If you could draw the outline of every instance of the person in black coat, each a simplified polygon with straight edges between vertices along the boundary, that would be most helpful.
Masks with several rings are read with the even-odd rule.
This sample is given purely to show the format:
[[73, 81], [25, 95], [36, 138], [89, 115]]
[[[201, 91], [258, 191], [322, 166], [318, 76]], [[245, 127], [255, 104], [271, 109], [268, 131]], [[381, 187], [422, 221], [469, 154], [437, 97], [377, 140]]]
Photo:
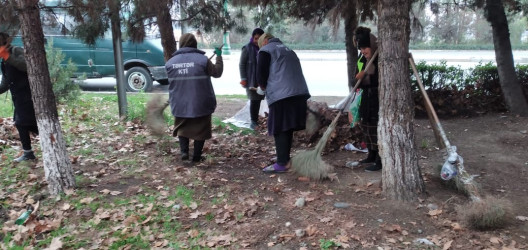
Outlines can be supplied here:
[[0, 85], [0, 95], [10, 90], [14, 107], [14, 119], [15, 125], [19, 133], [20, 140], [24, 151], [23, 155], [15, 159], [15, 163], [28, 160], [32, 160], [36, 158], [32, 149], [31, 144], [30, 131], [38, 135], [38, 129], [36, 119], [27, 72], [27, 68], [24, 56], [24, 52], [23, 48], [12, 46], [9, 43], [9, 35], [0, 31], [0, 51], [2, 78]]
[[373, 59], [374, 61], [371, 67], [366, 72], [363, 68], [356, 76], [356, 79], [363, 79], [359, 87], [363, 90], [359, 110], [360, 120], [361, 118], [360, 127], [364, 135], [364, 141], [366, 142], [368, 150], [368, 155], [366, 159], [360, 161], [361, 164], [369, 164], [365, 169], [367, 171], [378, 171], [382, 169], [382, 165], [378, 147], [377, 136], [377, 127], [379, 119], [379, 94], [378, 89], [379, 87], [378, 58], [372, 59], [373, 55], [378, 48], [377, 45], [377, 38], [371, 33], [369, 28], [363, 27], [358, 27], [354, 33], [354, 39], [363, 59], [362, 63], [366, 66], [369, 61]]
[[250, 128], [255, 129], [258, 125], [258, 120], [261, 101], [264, 99], [264, 95], [260, 95], [255, 91], [258, 86], [256, 77], [257, 65], [257, 56], [259, 49], [258, 45], [258, 41], [260, 37], [265, 32], [261, 29], [257, 28], [253, 30], [249, 43], [242, 47], [240, 60], [239, 65], [240, 74], [241, 80], [240, 84], [246, 89], [247, 96], [250, 101], [250, 115], [251, 121]]

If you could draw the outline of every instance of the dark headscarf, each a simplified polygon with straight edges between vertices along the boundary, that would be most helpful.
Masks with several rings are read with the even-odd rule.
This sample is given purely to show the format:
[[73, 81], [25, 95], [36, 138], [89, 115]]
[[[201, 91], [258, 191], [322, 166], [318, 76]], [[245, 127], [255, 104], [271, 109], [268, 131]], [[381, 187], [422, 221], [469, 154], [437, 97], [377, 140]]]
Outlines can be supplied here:
[[190, 33], [184, 33], [180, 38], [180, 42], [179, 40], [180, 46], [180, 48], [187, 47], [197, 48], [197, 41], [194, 35]]

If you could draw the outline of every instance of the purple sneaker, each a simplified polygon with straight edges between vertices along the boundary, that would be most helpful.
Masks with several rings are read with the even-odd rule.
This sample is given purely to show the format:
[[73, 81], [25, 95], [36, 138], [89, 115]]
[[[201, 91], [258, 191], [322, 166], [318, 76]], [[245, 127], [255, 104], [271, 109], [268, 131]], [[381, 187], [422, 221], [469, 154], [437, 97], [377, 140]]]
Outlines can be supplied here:
[[276, 163], [262, 169], [263, 172], [266, 173], [283, 173], [288, 171], [289, 170], [285, 167], [287, 166], [282, 166]]

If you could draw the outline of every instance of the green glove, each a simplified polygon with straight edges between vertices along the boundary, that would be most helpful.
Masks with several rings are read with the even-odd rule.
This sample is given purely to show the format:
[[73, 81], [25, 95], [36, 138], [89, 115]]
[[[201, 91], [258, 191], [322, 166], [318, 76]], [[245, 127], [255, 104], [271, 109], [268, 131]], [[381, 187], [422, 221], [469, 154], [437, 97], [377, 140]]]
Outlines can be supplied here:
[[218, 56], [221, 56], [222, 54], [222, 50], [219, 48], [215, 48], [215, 49], [214, 53]]

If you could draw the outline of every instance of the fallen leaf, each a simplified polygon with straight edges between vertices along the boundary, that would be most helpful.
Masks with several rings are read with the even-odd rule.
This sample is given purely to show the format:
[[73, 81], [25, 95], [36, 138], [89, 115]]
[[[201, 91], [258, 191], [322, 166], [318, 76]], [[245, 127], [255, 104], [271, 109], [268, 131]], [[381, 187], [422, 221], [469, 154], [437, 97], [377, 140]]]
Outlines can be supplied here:
[[353, 228], [358, 224], [353, 221], [350, 221], [346, 223], [345, 226], [347, 228]]
[[387, 242], [394, 244], [398, 242], [394, 239], [392, 238], [391, 238], [387, 238]]
[[188, 234], [191, 238], [195, 238], [199, 236], [200, 232], [198, 230], [194, 229], [193, 229], [189, 231]]
[[107, 189], [104, 189], [99, 192], [104, 194], [105, 194], [105, 195], [110, 193], [111, 191]]
[[402, 231], [401, 226], [394, 224], [392, 225], [385, 225], [381, 228], [383, 228], [383, 230], [390, 232], [400, 232]]
[[429, 216], [436, 216], [442, 214], [443, 211], [440, 209], [433, 209], [435, 210], [430, 210], [428, 213]]
[[55, 237], [57, 238], [53, 238], [48, 248], [45, 248], [45, 250], [57, 250], [62, 248], [63, 244], [60, 237]]
[[451, 226], [453, 230], [458, 231], [462, 230], [462, 228], [460, 224], [458, 223], [452, 223]]
[[495, 244], [499, 244], [503, 241], [499, 238], [497, 237], [492, 237], [488, 240], [492, 243]]
[[200, 211], [195, 211], [197, 212], [190, 213], [190, 214], [189, 218], [194, 219], [198, 218], [199, 215], [200, 217], [201, 213]]
[[150, 215], [149, 217], [147, 217], [143, 222], [142, 220], [141, 224], [144, 225], [149, 222], [152, 218]]
[[109, 219], [111, 217], [109, 212], [107, 211], [105, 211], [97, 215], [97, 218], [102, 219]]
[[112, 191], [111, 190], [110, 195], [114, 196], [118, 195], [123, 193], [119, 191]]
[[317, 228], [315, 226], [311, 225], [309, 225], [305, 230], [308, 236], [313, 236], [316, 232], [317, 234]]
[[34, 174], [28, 174], [28, 181], [33, 181], [39, 178], [38, 177], [38, 176]]
[[128, 217], [123, 221], [123, 222], [125, 226], [130, 226], [132, 224], [137, 222], [139, 218], [140, 217], [136, 215], [132, 215]]
[[453, 242], [453, 240], [451, 240], [447, 242], [443, 245], [443, 250], [447, 250], [450, 249]]
[[91, 197], [87, 197], [80, 200], [81, 205], [82, 204], [88, 204], [90, 203], [95, 199]]
[[331, 219], [333, 218], [327, 217], [320, 219], [320, 222], [327, 223], [333, 220]]
[[271, 247], [275, 245], [275, 243], [273, 242], [268, 242], [267, 245], [269, 247]]
[[300, 177], [298, 177], [298, 181], [307, 182], [311, 181], [310, 180], [310, 178], [302, 176]]
[[61, 208], [62, 211], [66, 211], [71, 209], [71, 205], [67, 203], [65, 203]]

